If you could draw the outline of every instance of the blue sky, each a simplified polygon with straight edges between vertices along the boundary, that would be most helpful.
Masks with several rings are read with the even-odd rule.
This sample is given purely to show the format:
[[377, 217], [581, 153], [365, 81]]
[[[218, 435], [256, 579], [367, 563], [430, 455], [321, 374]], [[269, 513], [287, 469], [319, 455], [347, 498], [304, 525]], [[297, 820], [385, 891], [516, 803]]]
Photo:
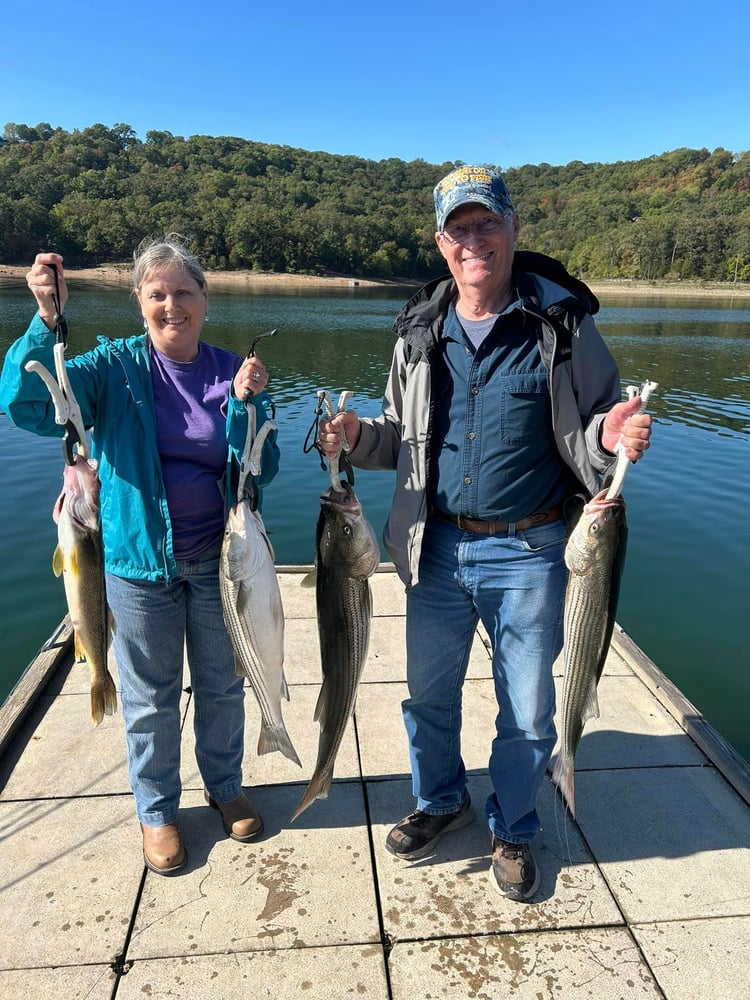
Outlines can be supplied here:
[[0, 41], [0, 123], [49, 124], [72, 131], [96, 123], [130, 125], [142, 140], [151, 129], [188, 137], [194, 134], [224, 135], [372, 159], [485, 162], [505, 168], [529, 163], [606, 162], [637, 159], [680, 147], [750, 149], [750, 4], [745, 0], [592, 2], [469, 0], [389, 0], [309, 2], [158, 0], [66, 0], [64, 4], [30, 6], [14, 0], [4, 8]]

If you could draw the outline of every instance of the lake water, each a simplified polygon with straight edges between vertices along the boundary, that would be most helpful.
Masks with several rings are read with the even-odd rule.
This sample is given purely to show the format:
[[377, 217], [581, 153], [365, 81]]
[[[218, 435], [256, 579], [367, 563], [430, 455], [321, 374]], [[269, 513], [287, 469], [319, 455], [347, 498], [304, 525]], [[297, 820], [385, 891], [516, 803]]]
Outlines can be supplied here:
[[[750, 571], [750, 522], [745, 511], [750, 475], [750, 300], [612, 299], [603, 296], [598, 324], [619, 365], [624, 386], [654, 379], [660, 386], [650, 405], [655, 421], [652, 446], [644, 461], [630, 469], [624, 488], [631, 536], [617, 621], [746, 759], [750, 759], [750, 729], [746, 720], [750, 694], [746, 625]], [[393, 346], [392, 319], [409, 294], [405, 290], [352, 288], [335, 292], [212, 292], [206, 339], [245, 354], [254, 335], [276, 326], [278, 335], [257, 345], [269, 370], [283, 460], [279, 476], [266, 492], [264, 515], [280, 563], [307, 563], [312, 560], [319, 494], [328, 484], [316, 454], [302, 452], [320, 388], [354, 391], [350, 405], [366, 416], [378, 414]], [[3, 626], [0, 630], [0, 702], [65, 612], [62, 583], [51, 572], [51, 556], [57, 539], [50, 513], [61, 483], [62, 461], [59, 441], [42, 439], [16, 429], [0, 413], [0, 454], [4, 467], [0, 504], [0, 597]], [[141, 329], [139, 313], [127, 290], [74, 283], [66, 314], [70, 325], [69, 356], [94, 345], [96, 335], [127, 336]], [[0, 360], [33, 314], [33, 300], [22, 282], [0, 279]], [[356, 472], [356, 488], [371, 522], [379, 534], [391, 501], [393, 474]]]

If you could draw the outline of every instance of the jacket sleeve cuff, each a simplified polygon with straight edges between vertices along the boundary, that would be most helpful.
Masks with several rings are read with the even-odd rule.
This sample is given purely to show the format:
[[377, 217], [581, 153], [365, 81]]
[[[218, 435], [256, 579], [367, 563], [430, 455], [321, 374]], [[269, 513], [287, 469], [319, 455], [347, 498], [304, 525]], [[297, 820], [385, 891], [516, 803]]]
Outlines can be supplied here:
[[590, 461], [595, 470], [602, 475], [606, 475], [616, 461], [616, 456], [604, 449], [601, 443], [601, 429], [606, 413], [596, 415], [586, 429], [586, 440]]

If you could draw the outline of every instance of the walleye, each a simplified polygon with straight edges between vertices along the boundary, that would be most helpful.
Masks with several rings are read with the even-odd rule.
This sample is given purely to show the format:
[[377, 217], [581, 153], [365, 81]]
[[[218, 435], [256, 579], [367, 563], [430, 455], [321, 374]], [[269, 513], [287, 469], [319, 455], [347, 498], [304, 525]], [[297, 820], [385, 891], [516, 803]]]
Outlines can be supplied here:
[[75, 637], [75, 657], [89, 664], [91, 683], [91, 718], [97, 726], [106, 714], [111, 716], [117, 709], [116, 688], [107, 667], [107, 657], [109, 642], [109, 614], [106, 599], [102, 546], [98, 512], [100, 483], [96, 471], [96, 463], [78, 454], [72, 464], [65, 464], [63, 489], [54, 507], [53, 516], [58, 528], [58, 543], [53, 558], [53, 570], [57, 576], [63, 575], [66, 598]]
[[607, 498], [607, 490], [603, 490], [584, 507], [566, 546], [565, 561], [569, 571], [564, 610], [564, 682], [561, 715], [560, 748], [551, 779], [560, 789], [571, 812], [575, 816], [574, 773], [574, 758], [586, 720], [599, 715], [597, 688], [611, 640], [626, 549], [627, 529], [625, 504], [621, 497]]
[[281, 699], [289, 700], [289, 691], [283, 668], [284, 654], [284, 615], [280, 591], [274, 565], [275, 556], [261, 516], [249, 498], [254, 493], [246, 491], [245, 485], [251, 470], [258, 470], [257, 463], [264, 438], [276, 426], [270, 421], [265, 422], [256, 438], [254, 406], [248, 405], [248, 437], [243, 455], [237, 503], [231, 508], [226, 524], [220, 559], [220, 590], [225, 624], [233, 645], [236, 674], [247, 676], [259, 705], [262, 722], [257, 751], [260, 756], [277, 750], [300, 767], [300, 761], [289, 736], [282, 716]]
[[360, 502], [349, 484], [342, 482], [323, 493], [316, 531], [315, 579], [317, 616], [323, 680], [314, 715], [320, 726], [318, 754], [315, 769], [308, 786], [292, 818], [296, 819], [316, 798], [327, 798], [332, 781], [335, 761], [348, 721], [353, 711], [358, 687], [368, 650], [372, 612], [372, 601], [369, 579], [379, 564], [379, 546], [374, 531], [364, 516]]

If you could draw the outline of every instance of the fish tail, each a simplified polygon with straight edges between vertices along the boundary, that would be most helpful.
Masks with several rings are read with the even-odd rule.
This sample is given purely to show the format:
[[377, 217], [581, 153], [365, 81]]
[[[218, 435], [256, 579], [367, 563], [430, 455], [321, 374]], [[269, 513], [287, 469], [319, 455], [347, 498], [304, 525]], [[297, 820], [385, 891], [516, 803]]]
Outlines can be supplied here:
[[105, 676], [105, 714], [112, 715], [117, 713], [117, 697], [115, 683], [108, 669]]
[[91, 687], [91, 718], [95, 725], [99, 725], [105, 715], [115, 714], [117, 710], [117, 698], [115, 684], [108, 670], [105, 670], [103, 675], [92, 680]]
[[332, 769], [316, 770], [295, 812], [292, 817], [292, 822], [316, 799], [326, 799], [329, 793], [332, 781]]
[[575, 818], [575, 801], [574, 778], [574, 769], [572, 759], [563, 753], [559, 753], [553, 770], [552, 779], [553, 783], [557, 786], [572, 816]]
[[287, 758], [301, 767], [301, 763], [283, 723], [277, 727], [262, 726], [259, 738], [257, 752], [259, 756], [275, 751], [279, 751]]

